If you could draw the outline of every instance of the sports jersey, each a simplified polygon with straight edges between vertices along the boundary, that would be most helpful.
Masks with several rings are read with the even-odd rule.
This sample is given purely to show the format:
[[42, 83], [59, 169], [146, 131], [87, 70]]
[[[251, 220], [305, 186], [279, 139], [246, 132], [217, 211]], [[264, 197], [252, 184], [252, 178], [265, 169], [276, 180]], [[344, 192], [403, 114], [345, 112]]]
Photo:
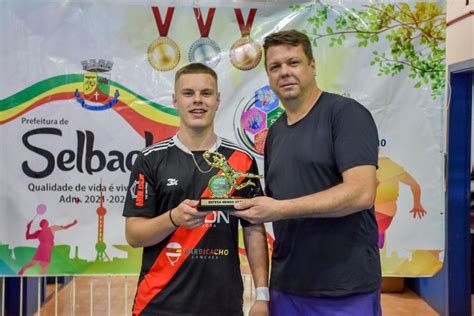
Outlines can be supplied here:
[[[142, 265], [133, 310], [133, 314], [148, 315], [242, 315], [243, 299], [243, 289], [238, 252], [238, 219], [223, 212], [215, 211], [206, 217], [204, 225], [192, 230], [181, 227], [158, 244], [143, 248]], [[179, 205], [185, 199], [197, 200], [201, 197], [209, 197], [208, 180], [219, 171], [207, 164], [202, 157], [203, 152], [191, 152], [175, 136], [143, 149], [138, 156], [132, 169], [123, 215], [127, 217], [156, 217]], [[257, 165], [251, 155], [226, 139], [218, 138], [216, 144], [209, 151], [217, 151], [225, 156], [230, 166], [239, 171], [258, 174]], [[234, 196], [251, 197], [253, 187], [248, 187], [233, 193]], [[242, 226], [247, 226], [249, 222], [241, 221]], [[259, 181], [255, 181], [259, 189]]]
[[[292, 125], [288, 125], [286, 113], [277, 120], [269, 131], [265, 147], [265, 174], [267, 195], [277, 200], [297, 198], [326, 190], [342, 182], [342, 173], [350, 168], [361, 165], [377, 165], [378, 136], [375, 124], [369, 111], [354, 100], [333, 94], [324, 92], [310, 111], [303, 119]], [[335, 297], [375, 291], [380, 287], [381, 273], [379, 251], [377, 245], [378, 232], [373, 207], [347, 216], [335, 218], [302, 218], [281, 220], [273, 223], [275, 239], [272, 261], [271, 282], [272, 290], [298, 295], [311, 296], [328, 296]]]

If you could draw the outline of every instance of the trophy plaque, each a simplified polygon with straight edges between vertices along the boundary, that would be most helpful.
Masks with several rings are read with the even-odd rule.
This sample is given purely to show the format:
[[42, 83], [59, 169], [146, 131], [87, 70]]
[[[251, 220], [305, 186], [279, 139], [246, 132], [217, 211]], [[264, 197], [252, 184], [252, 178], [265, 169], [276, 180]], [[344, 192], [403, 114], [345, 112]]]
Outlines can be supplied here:
[[[234, 205], [242, 200], [242, 198], [234, 197], [230, 196], [233, 190], [239, 190], [249, 186], [253, 187], [256, 192], [259, 188], [251, 179], [261, 179], [262, 176], [249, 173], [244, 173], [233, 169], [228, 163], [224, 155], [217, 152], [206, 151], [203, 155], [204, 160], [212, 167], [215, 168], [220, 169], [221, 172], [211, 177], [208, 183], [208, 188], [211, 194], [211, 198], [201, 198], [196, 210], [201, 211], [236, 211]], [[237, 183], [242, 178], [248, 178], [248, 180]]]

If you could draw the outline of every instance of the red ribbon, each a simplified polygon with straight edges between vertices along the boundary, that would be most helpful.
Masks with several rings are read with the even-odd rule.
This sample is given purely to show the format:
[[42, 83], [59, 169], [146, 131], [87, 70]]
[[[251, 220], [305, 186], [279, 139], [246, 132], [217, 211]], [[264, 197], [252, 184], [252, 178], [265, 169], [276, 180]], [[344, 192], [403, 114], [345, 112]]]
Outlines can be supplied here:
[[194, 12], [197, 22], [201, 35], [201, 37], [208, 37], [212, 23], [216, 9], [217, 8], [210, 8], [207, 15], [206, 22], [203, 20], [200, 8], [193, 8]]
[[244, 22], [243, 14], [241, 9], [235, 8], [234, 10], [235, 12], [236, 18], [238, 22], [239, 26], [242, 36], [246, 36], [249, 35], [253, 24], [257, 9], [252, 7], [249, 11], [249, 16], [248, 14], [247, 22]]
[[174, 7], [169, 7], [166, 14], [164, 24], [163, 22], [158, 7], [152, 7], [152, 9], [156, 23], [160, 36], [165, 37], [167, 36], [171, 23], [172, 17], [174, 13]]

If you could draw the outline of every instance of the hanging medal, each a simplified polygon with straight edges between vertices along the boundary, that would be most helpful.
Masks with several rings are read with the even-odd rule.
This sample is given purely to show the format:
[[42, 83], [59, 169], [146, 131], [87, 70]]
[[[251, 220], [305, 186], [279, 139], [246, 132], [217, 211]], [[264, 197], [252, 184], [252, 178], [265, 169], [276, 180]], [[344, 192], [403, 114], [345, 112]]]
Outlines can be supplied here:
[[152, 7], [152, 9], [160, 37], [153, 41], [148, 48], [147, 55], [150, 65], [157, 70], [162, 71], [169, 71], [176, 67], [180, 59], [180, 51], [178, 45], [174, 41], [167, 37], [175, 7], [169, 7], [167, 10], [164, 22], [162, 21], [159, 9], [158, 7]]
[[221, 56], [220, 57], [221, 50], [217, 43], [213, 40], [208, 37], [212, 23], [216, 8], [210, 8], [205, 23], [204, 21], [201, 12], [200, 8], [193, 8], [197, 23], [201, 34], [201, 38], [194, 42], [191, 46], [189, 50], [189, 61], [195, 63], [193, 62], [201, 63], [205, 64], [210, 67], [214, 67], [220, 62]]
[[249, 10], [249, 14], [246, 23], [244, 20], [242, 10], [236, 8], [234, 10], [242, 37], [233, 44], [230, 50], [230, 58], [231, 62], [237, 69], [245, 71], [255, 68], [259, 63], [262, 56], [262, 49], [259, 43], [251, 38], [250, 39], [250, 34], [256, 13], [257, 9], [253, 8]]

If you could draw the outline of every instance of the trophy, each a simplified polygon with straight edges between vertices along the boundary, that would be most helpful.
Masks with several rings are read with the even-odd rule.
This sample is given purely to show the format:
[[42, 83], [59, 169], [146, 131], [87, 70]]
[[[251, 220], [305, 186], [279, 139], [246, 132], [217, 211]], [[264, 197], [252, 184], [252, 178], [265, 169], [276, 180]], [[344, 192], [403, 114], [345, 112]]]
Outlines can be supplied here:
[[216, 210], [223, 211], [235, 211], [234, 205], [243, 199], [242, 198], [232, 197], [230, 195], [233, 189], [239, 190], [249, 186], [254, 187], [254, 195], [257, 195], [259, 187], [251, 180], [248, 180], [238, 184], [239, 178], [261, 179], [262, 176], [249, 173], [244, 173], [233, 169], [228, 163], [224, 155], [220, 153], [206, 151], [203, 155], [204, 160], [212, 167], [215, 168], [220, 169], [221, 172], [211, 177], [208, 183], [208, 188], [211, 194], [211, 198], [201, 198], [196, 210], [201, 211], [212, 211]]

